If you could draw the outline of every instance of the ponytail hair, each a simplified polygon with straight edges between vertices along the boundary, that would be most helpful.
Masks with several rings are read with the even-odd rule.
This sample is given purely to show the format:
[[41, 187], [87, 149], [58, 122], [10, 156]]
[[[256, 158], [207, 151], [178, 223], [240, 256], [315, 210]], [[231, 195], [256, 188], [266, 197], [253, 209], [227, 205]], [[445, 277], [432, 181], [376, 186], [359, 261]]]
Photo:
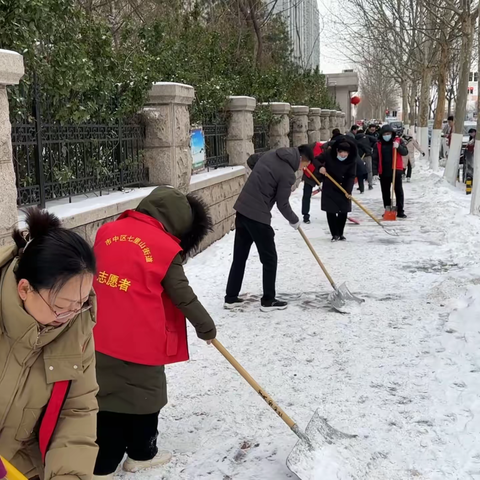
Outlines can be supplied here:
[[95, 274], [96, 270], [96, 264], [93, 250], [84, 239], [76, 233], [61, 226], [60, 220], [54, 215], [45, 210], [41, 210], [35, 206], [26, 210], [26, 218], [27, 230], [21, 233], [17, 228], [11, 235], [20, 251], [19, 259], [15, 273], [17, 283], [22, 279], [27, 280], [33, 289], [37, 291], [44, 289], [58, 291], [73, 277], [86, 273]]

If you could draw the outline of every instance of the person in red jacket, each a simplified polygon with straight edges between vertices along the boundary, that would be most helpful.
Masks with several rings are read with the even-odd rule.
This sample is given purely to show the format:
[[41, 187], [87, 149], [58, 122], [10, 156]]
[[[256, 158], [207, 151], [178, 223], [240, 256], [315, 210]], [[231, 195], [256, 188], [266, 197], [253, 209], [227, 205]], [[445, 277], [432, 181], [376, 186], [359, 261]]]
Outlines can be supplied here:
[[[381, 128], [378, 142], [376, 146], [373, 150], [373, 169], [375, 174], [378, 173], [380, 180], [384, 205], [385, 209], [392, 205], [391, 192], [393, 177], [395, 174], [395, 194], [398, 212], [397, 218], [406, 218], [404, 211], [404, 195], [402, 183], [403, 165], [403, 156], [408, 155], [408, 149], [402, 141], [398, 138], [390, 125], [386, 125]], [[393, 164], [396, 155], [396, 161], [395, 168]]]
[[165, 365], [189, 360], [185, 316], [192, 323], [200, 339], [210, 342], [216, 335], [215, 324], [190, 287], [182, 266], [187, 255], [195, 249], [211, 228], [212, 223], [203, 203], [194, 197], [169, 187], [158, 187], [140, 203], [137, 209], [126, 211], [116, 221], [105, 224], [98, 230], [94, 248], [97, 260], [97, 274], [94, 285], [98, 301], [98, 316], [94, 334], [96, 351], [99, 412], [97, 420], [97, 441], [99, 452], [95, 469], [95, 478], [111, 479], [126, 453], [128, 457], [122, 466], [125, 471], [132, 472], [168, 463], [173, 455], [167, 451], [158, 451], [156, 439], [159, 412], [167, 403]]
[[323, 152], [323, 144], [319, 142], [316, 142], [310, 145], [311, 150], [312, 149], [314, 157], [313, 161], [305, 168], [302, 180], [303, 180], [304, 184], [302, 203], [302, 214], [304, 223], [310, 224], [310, 207], [313, 188], [318, 185], [312, 175], [312, 172], [316, 179], [320, 178], [319, 170], [321, 166], [318, 159]]

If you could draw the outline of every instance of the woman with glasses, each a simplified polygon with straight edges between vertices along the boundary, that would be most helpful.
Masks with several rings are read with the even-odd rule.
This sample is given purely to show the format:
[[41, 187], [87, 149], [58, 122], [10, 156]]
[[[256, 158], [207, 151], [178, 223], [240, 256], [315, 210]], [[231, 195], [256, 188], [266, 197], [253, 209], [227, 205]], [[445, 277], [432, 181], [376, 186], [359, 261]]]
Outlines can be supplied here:
[[48, 480], [81, 478], [87, 480], [91, 478], [97, 453], [96, 438], [97, 389], [92, 332], [94, 322], [92, 285], [96, 267], [92, 248], [77, 234], [61, 227], [60, 221], [53, 215], [35, 208], [28, 210], [26, 218], [27, 232], [14, 231], [13, 238], [16, 244], [0, 248], [0, 455], [9, 461], [29, 479], [39, 476]]

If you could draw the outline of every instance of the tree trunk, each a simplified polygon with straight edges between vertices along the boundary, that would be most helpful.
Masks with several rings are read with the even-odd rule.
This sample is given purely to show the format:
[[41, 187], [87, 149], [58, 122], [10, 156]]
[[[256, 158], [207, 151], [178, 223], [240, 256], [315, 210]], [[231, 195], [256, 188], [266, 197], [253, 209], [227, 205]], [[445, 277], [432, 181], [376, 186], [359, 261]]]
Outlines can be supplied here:
[[411, 86], [410, 95], [409, 102], [410, 100], [410, 124], [413, 128], [416, 122], [416, 104], [417, 86], [416, 82], [413, 82]]
[[252, 0], [248, 0], [251, 19], [253, 27], [256, 37], [257, 41], [257, 45], [256, 62], [257, 67], [261, 67], [263, 62], [263, 39], [261, 29], [258, 21], [255, 2]]
[[[474, 215], [480, 216], [480, 143], [480, 113], [479, 108], [480, 101], [477, 101], [477, 134], [475, 142], [474, 157], [474, 173], [471, 204], [470, 213]], [[479, 17], [477, 30], [478, 34], [477, 42], [478, 52], [477, 62], [478, 67], [478, 79], [480, 79], [480, 14]]]
[[407, 82], [402, 82], [401, 86], [402, 94], [402, 119], [405, 125], [409, 123], [408, 110], [408, 87]]
[[451, 140], [447, 163], [445, 170], [444, 177], [451, 185], [455, 186], [457, 177], [462, 147], [462, 143], [468, 91], [468, 84], [471, 62], [474, 28], [474, 23], [477, 17], [473, 18], [468, 12], [464, 12], [461, 25], [462, 41], [460, 55], [461, 62], [459, 79], [458, 92], [455, 113], [454, 133]]
[[430, 67], [424, 67], [422, 74], [420, 97], [419, 120], [419, 127], [428, 127], [428, 117], [430, 102], [430, 90], [432, 78], [432, 73]]
[[433, 129], [441, 129], [443, 122], [445, 109], [446, 95], [446, 85], [449, 65], [448, 64], [449, 54], [448, 49], [448, 45], [442, 43], [441, 50], [441, 54], [438, 75], [438, 98], [434, 121]]
[[468, 85], [471, 62], [473, 41], [474, 27], [470, 16], [465, 15], [465, 17], [462, 21], [462, 42], [460, 55], [461, 63], [459, 79], [458, 92], [455, 113], [455, 125], [454, 129], [455, 133], [460, 134], [463, 132], [466, 110], [468, 90]]

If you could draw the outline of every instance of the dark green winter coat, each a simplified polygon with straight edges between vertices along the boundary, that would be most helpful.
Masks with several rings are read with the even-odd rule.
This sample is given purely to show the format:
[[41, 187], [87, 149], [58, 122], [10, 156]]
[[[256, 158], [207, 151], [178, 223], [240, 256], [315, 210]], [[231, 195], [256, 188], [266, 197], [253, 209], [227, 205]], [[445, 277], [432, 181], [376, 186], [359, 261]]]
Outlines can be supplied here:
[[[123, 361], [97, 352], [97, 377], [100, 389], [98, 396], [100, 411], [133, 414], [149, 414], [159, 412], [167, 403], [167, 388], [164, 366], [149, 366]], [[153, 217], [162, 223], [167, 231], [181, 240], [184, 256], [195, 249], [208, 231], [211, 221], [203, 205], [193, 197], [184, 195], [177, 190], [167, 187], [158, 187], [139, 204], [137, 211]], [[216, 331], [214, 322], [189, 285], [183, 269], [183, 256], [179, 253], [172, 263], [162, 283], [164, 289], [174, 303], [196, 329], [197, 336], [203, 340], [215, 339]]]

